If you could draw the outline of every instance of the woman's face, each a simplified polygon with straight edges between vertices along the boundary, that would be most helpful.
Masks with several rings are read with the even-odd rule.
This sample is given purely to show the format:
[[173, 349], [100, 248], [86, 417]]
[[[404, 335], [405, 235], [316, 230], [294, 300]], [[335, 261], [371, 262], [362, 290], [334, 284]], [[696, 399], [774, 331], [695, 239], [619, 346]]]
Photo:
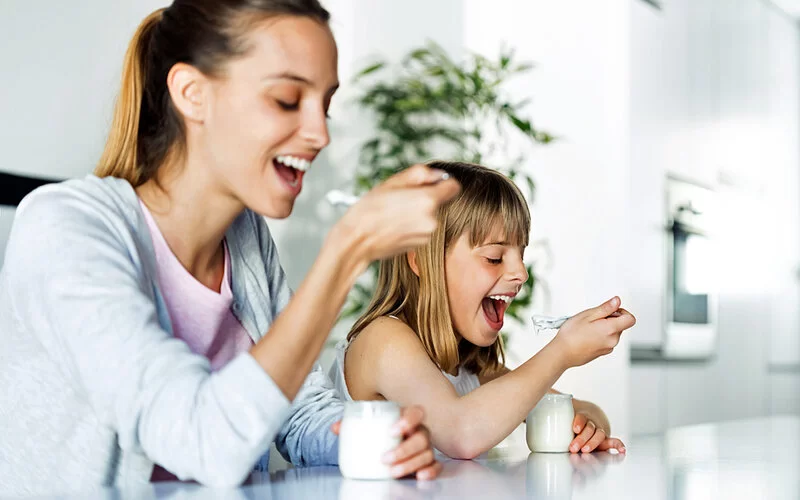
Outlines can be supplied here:
[[211, 180], [222, 188], [224, 193], [257, 213], [273, 218], [285, 218], [291, 213], [296, 198], [301, 191], [305, 174], [318, 154], [329, 142], [327, 114], [331, 99], [338, 86], [336, 45], [328, 26], [309, 18], [284, 16], [256, 25], [245, 38], [249, 48], [245, 56], [226, 63], [222, 77], [210, 80], [209, 101], [200, 131], [200, 140], [194, 142], [203, 158], [200, 164], [209, 165]]

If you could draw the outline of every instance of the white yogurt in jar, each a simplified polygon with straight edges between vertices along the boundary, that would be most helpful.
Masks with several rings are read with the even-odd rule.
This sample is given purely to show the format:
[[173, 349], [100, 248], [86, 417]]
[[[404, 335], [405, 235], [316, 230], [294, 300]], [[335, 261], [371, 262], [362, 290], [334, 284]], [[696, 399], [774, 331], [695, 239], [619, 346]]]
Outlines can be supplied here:
[[569, 452], [569, 446], [574, 438], [573, 423], [575, 417], [572, 399], [572, 395], [566, 394], [546, 394], [528, 415], [526, 426], [526, 438], [529, 449], [534, 452], [555, 453]]
[[400, 417], [400, 408], [396, 403], [385, 401], [356, 401], [345, 403], [344, 416], [341, 425], [339, 443], [339, 466], [343, 477], [351, 479], [391, 479], [390, 466], [382, 461], [383, 455], [397, 447], [401, 441], [400, 436], [392, 436], [391, 429]]

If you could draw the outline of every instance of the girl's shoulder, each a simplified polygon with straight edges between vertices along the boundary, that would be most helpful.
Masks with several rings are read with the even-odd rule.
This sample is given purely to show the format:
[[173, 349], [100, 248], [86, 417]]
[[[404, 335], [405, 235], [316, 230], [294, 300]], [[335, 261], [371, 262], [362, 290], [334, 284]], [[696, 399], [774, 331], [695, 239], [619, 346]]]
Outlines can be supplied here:
[[372, 321], [353, 339], [349, 343], [347, 350], [357, 358], [369, 359], [377, 366], [383, 366], [383, 363], [390, 360], [395, 362], [397, 357], [401, 357], [421, 355], [427, 358], [427, 354], [417, 335], [411, 327], [401, 320], [393, 317], [383, 316]]

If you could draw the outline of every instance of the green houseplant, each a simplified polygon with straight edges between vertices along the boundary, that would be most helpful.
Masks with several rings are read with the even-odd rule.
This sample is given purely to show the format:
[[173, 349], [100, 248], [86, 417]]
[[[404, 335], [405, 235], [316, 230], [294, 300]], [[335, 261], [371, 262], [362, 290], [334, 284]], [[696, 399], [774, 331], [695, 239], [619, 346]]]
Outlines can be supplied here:
[[[514, 135], [522, 137], [524, 145], [546, 144], [555, 139], [550, 134], [535, 127], [530, 119], [523, 114], [527, 101], [513, 102], [503, 93], [503, 86], [510, 78], [531, 71], [532, 64], [515, 62], [512, 50], [502, 50], [497, 61], [472, 53], [462, 61], [455, 61], [438, 45], [429, 41], [425, 46], [413, 50], [397, 65], [379, 62], [370, 65], [357, 74], [355, 81], [360, 91], [356, 101], [375, 117], [375, 134], [362, 144], [355, 179], [355, 191], [361, 194], [409, 165], [437, 158], [485, 164], [501, 171], [517, 183], [531, 202], [536, 186], [525, 164], [525, 152], [512, 152], [511, 142]], [[342, 314], [343, 319], [356, 317], [365, 311], [372, 294], [377, 268], [375, 263], [352, 290]], [[508, 316], [523, 323], [523, 312], [531, 303], [537, 280], [529, 263], [530, 278], [507, 310]]]

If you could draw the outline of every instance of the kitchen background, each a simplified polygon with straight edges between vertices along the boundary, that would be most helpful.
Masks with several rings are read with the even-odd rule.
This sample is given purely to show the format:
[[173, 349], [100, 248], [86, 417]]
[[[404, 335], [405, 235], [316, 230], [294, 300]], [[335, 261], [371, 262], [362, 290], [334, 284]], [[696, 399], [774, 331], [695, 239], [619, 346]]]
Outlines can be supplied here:
[[[457, 60], [473, 51], [495, 58], [501, 46], [516, 48], [516, 58], [535, 62], [534, 70], [510, 82], [507, 91], [514, 100], [532, 99], [527, 111], [537, 124], [560, 138], [551, 144], [534, 148], [526, 162], [537, 185], [533, 206], [533, 239], [546, 240], [550, 255], [536, 260], [547, 290], [537, 295], [532, 311], [556, 314], [577, 312], [618, 293], [639, 321], [612, 355], [567, 373], [556, 387], [595, 401], [606, 409], [619, 436], [657, 432], [671, 426], [782, 413], [800, 413], [800, 34], [800, 0], [603, 0], [435, 0], [322, 0], [332, 14], [332, 26], [339, 45], [342, 88], [331, 109], [332, 144], [317, 161], [291, 218], [271, 223], [291, 284], [298, 285], [316, 255], [325, 233], [340, 214], [323, 200], [330, 187], [350, 188], [361, 142], [371, 134], [370, 115], [357, 106], [352, 76], [376, 57], [395, 61], [430, 38]], [[0, 2], [0, 115], [0, 172], [57, 179], [89, 174], [101, 152], [110, 118], [125, 46], [140, 18], [167, 2], [152, 0], [86, 1], [80, 2], [5, 0]], [[671, 244], [666, 190], [670, 177], [690, 181], [713, 190], [710, 254], [695, 262], [698, 246], [687, 252], [685, 279], [717, 299], [718, 315], [711, 313], [710, 342], [692, 341], [670, 355], [669, 346]], [[510, 362], [517, 363], [536, 352], [548, 338], [533, 336], [529, 326], [510, 328]], [[0, 262], [14, 212], [13, 206], [0, 206]], [[333, 340], [347, 332], [345, 322], [332, 333]]]

